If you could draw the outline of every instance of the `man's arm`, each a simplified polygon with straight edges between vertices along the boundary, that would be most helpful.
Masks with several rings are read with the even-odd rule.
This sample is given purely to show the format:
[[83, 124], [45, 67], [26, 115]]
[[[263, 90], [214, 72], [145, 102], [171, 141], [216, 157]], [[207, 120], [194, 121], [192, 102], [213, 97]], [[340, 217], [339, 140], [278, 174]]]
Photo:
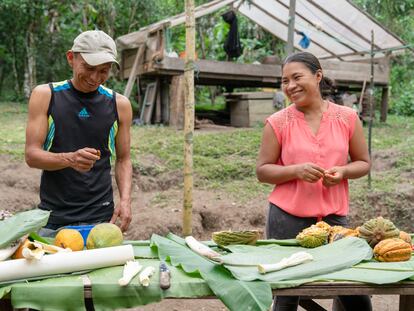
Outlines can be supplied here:
[[122, 231], [126, 231], [132, 219], [131, 206], [132, 173], [132, 167], [130, 155], [130, 130], [132, 119], [132, 109], [129, 100], [123, 95], [118, 94], [116, 99], [119, 119], [118, 132], [116, 138], [116, 152], [115, 173], [115, 177], [119, 192], [120, 198], [120, 202], [117, 204], [112, 217], [111, 222], [114, 223], [119, 216], [121, 222], [120, 227]]
[[84, 148], [74, 152], [62, 153], [53, 153], [42, 149], [48, 132], [48, 117], [47, 113], [51, 96], [51, 91], [48, 85], [38, 85], [32, 92], [29, 102], [28, 118], [26, 130], [25, 157], [26, 163], [31, 167], [46, 170], [57, 170], [70, 167], [82, 172], [90, 170], [94, 164], [99, 158], [97, 154], [98, 151], [92, 148]]

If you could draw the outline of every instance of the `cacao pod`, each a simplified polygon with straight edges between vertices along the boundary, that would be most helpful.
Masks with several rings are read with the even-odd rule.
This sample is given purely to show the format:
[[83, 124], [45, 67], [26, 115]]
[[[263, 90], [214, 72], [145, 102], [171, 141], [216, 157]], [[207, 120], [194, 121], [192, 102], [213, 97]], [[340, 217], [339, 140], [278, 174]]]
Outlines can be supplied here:
[[212, 233], [212, 240], [218, 245], [223, 246], [235, 244], [243, 244], [254, 245], [261, 236], [261, 231], [255, 230], [247, 230], [243, 231], [220, 231]]
[[299, 233], [296, 237], [297, 242], [303, 247], [309, 248], [313, 248], [318, 247], [327, 243], [329, 233], [324, 229], [320, 228], [315, 225], [311, 225], [313, 226], [306, 228]]
[[412, 245], [412, 240], [411, 235], [407, 233], [404, 231], [400, 231], [399, 238], [405, 241], [411, 245]]
[[410, 244], [398, 238], [392, 238], [390, 239], [386, 239], [379, 242], [374, 248], [374, 258], [379, 261], [384, 262], [389, 262], [408, 261], [411, 257], [412, 252], [412, 248]]

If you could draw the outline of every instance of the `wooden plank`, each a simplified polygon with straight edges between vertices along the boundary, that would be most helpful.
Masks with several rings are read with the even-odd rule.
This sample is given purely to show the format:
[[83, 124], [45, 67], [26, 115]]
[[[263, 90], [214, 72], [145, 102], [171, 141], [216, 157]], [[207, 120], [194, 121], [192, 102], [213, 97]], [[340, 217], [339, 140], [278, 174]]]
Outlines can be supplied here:
[[163, 124], [168, 124], [169, 120], [170, 110], [170, 101], [169, 97], [170, 91], [170, 87], [168, 82], [164, 80], [162, 80], [160, 89], [161, 93], [161, 109], [162, 113], [161, 115]]
[[156, 94], [155, 105], [155, 112], [154, 123], [158, 124], [159, 123], [161, 122], [161, 90], [160, 92], [161, 87], [160, 86], [161, 82], [160, 78], [157, 78], [157, 85], [158, 85]]
[[300, 299], [299, 301], [299, 305], [307, 311], [327, 311], [326, 309], [322, 307], [317, 303], [311, 299]]
[[140, 118], [143, 124], [150, 124], [151, 122], [154, 107], [157, 95], [158, 84], [157, 82], [153, 82], [148, 84], [146, 90], [144, 100], [142, 104], [141, 113]]
[[384, 87], [382, 88], [381, 103], [381, 111], [380, 122], [386, 122], [388, 109], [389, 93], [389, 89], [388, 87]]
[[399, 304], [399, 311], [412, 311], [414, 308], [414, 296], [412, 295], [400, 295]]
[[316, 282], [303, 285], [295, 288], [276, 289], [272, 292], [276, 295], [295, 296], [326, 296], [349, 295], [405, 295], [414, 296], [414, 282], [410, 281], [408, 282], [404, 282], [389, 284], [377, 285], [354, 282]]
[[236, 99], [273, 99], [274, 93], [275, 92], [235, 92], [233, 93], [225, 93], [222, 95], [226, 97], [226, 99], [238, 98]]
[[[194, 63], [199, 73], [198, 72], [199, 79], [194, 81], [198, 83], [204, 79], [213, 79], [217, 80], [217, 84], [220, 85], [220, 80], [251, 81], [263, 82], [263, 84], [271, 80], [275, 84], [280, 83], [281, 77], [281, 65], [269, 65], [244, 64], [210, 60], [198, 60]], [[333, 61], [323, 60], [321, 64], [326, 76], [340, 83], [356, 83], [361, 84], [370, 78], [370, 64]], [[157, 64], [146, 64], [138, 69], [138, 73], [144, 75], [176, 75], [184, 73], [184, 60], [178, 58], [164, 57], [163, 61]], [[389, 82], [389, 66], [379, 65], [374, 65], [374, 82], [378, 85], [387, 85]], [[128, 72], [128, 70], [124, 70], [124, 78]]]

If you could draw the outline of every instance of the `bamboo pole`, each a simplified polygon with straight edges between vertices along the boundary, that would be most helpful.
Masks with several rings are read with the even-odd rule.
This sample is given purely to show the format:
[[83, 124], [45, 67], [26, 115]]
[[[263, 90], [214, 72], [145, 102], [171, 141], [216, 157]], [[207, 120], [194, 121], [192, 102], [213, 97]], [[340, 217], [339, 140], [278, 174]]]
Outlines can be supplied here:
[[195, 49], [195, 25], [194, 4], [194, 0], [185, 0], [186, 22], [185, 21], [186, 31], [186, 43], [185, 66], [184, 70], [185, 90], [184, 126], [184, 189], [183, 212], [183, 236], [188, 236], [192, 234], [192, 216], [193, 194], [193, 145], [194, 123], [194, 101], [194, 71]]
[[[370, 117], [369, 115], [368, 140], [368, 146], [370, 159], [372, 160], [372, 132], [373, 120], [375, 116], [374, 105], [374, 50], [374, 32], [375, 31], [371, 30], [371, 60], [370, 58], [371, 64], [370, 84], [369, 95], [369, 109]], [[369, 170], [368, 175], [368, 186], [370, 190], [371, 188], [371, 170]]]

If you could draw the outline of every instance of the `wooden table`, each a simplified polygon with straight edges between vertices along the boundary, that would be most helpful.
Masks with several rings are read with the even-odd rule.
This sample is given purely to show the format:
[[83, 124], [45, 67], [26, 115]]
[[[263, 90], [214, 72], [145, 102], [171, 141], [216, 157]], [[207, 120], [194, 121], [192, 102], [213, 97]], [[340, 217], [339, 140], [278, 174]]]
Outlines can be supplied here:
[[[408, 281], [392, 284], [376, 285], [354, 282], [340, 282], [336, 281], [334, 282], [318, 282], [306, 284], [295, 288], [279, 289], [273, 290], [274, 295], [297, 296], [313, 298], [317, 297], [320, 298], [326, 298], [341, 295], [400, 295], [399, 304], [399, 311], [414, 311], [414, 281]], [[310, 311], [317, 310], [323, 310], [316, 307], [313, 309], [306, 309]], [[311, 303], [309, 307], [312, 307]]]
[[[320, 311], [324, 309], [310, 300], [306, 299], [321, 298], [331, 298], [340, 295], [399, 295], [399, 311], [414, 311], [414, 281], [408, 281], [392, 284], [376, 285], [354, 282], [331, 282], [316, 282], [303, 285], [298, 287], [282, 289], [273, 289], [273, 295], [294, 296], [300, 296], [305, 299], [300, 305], [309, 311]], [[85, 305], [87, 310], [94, 310], [92, 300], [91, 284], [85, 284], [84, 290], [85, 292]], [[10, 297], [0, 300], [0, 310], [3, 311], [20, 310], [18, 309], [12, 309]], [[215, 295], [207, 297], [202, 297], [202, 299], [216, 299]]]

